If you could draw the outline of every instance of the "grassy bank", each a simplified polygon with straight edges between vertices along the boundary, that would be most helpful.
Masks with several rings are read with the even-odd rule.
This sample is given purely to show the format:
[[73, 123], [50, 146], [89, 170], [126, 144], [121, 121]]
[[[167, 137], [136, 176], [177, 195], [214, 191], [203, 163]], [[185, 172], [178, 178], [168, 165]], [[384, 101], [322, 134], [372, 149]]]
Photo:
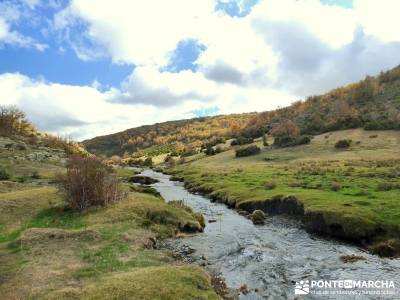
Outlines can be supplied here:
[[[261, 207], [268, 207], [271, 201], [293, 195], [306, 217], [314, 227], [319, 227], [315, 220], [319, 218], [319, 224], [326, 227], [325, 233], [331, 234], [359, 242], [365, 242], [370, 244], [389, 240], [390, 246], [400, 254], [397, 240], [400, 236], [400, 147], [400, 133], [395, 131], [366, 131], [358, 129], [334, 132], [316, 136], [309, 145], [278, 149], [271, 147], [262, 147], [261, 142], [256, 143], [264, 150], [258, 155], [236, 159], [233, 149], [208, 158], [204, 156], [174, 168], [171, 172], [185, 180], [188, 187], [207, 193], [217, 200], [234, 207], [250, 210]], [[341, 150], [334, 147], [335, 143], [342, 139], [349, 139], [353, 141], [349, 149]]]
[[[219, 299], [211, 286], [209, 275], [197, 266], [181, 264], [174, 259], [169, 252], [157, 249], [157, 244], [160, 239], [171, 237], [184, 230], [202, 230], [197, 217], [194, 213], [177, 205], [166, 204], [162, 198], [147, 193], [129, 192], [127, 197], [121, 201], [105, 208], [91, 209], [83, 213], [75, 213], [64, 209], [63, 199], [51, 182], [56, 171], [64, 171], [60, 162], [42, 161], [28, 161], [14, 158], [14, 156], [25, 156], [31, 149], [21, 152], [8, 153], [1, 149], [0, 164], [6, 165], [12, 176], [8, 181], [0, 181], [0, 293], [4, 299], [193, 299]], [[29, 176], [38, 170], [42, 176]], [[26, 180], [18, 180], [19, 176], [25, 176]], [[123, 176], [129, 176], [125, 170]]]

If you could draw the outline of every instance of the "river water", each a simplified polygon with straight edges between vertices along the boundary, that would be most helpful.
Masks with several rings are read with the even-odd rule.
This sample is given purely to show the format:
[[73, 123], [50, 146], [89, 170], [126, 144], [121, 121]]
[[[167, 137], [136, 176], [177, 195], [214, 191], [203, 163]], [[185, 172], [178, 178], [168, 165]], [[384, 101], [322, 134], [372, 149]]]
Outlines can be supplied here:
[[[149, 170], [145, 170], [142, 174], [159, 180], [153, 187], [158, 190], [166, 201], [177, 200], [182, 200], [196, 211], [202, 213], [206, 220], [206, 227], [203, 233], [199, 233], [183, 239], [176, 239], [171, 241], [176, 249], [185, 249], [189, 247], [196, 250], [191, 256], [193, 260], [199, 262], [206, 257], [208, 271], [220, 274], [225, 280], [228, 287], [237, 289], [246, 284], [250, 292], [245, 295], [241, 294], [239, 299], [400, 299], [400, 260], [384, 259], [370, 254], [355, 246], [331, 240], [320, 238], [306, 232], [298, 221], [280, 216], [268, 217], [266, 224], [261, 226], [256, 226], [249, 220], [223, 204], [213, 203], [203, 196], [190, 193], [184, 188], [182, 183], [169, 180], [170, 176]], [[393, 281], [395, 288], [382, 289], [377, 286], [369, 288], [322, 288], [312, 287], [307, 295], [295, 295], [295, 283], [302, 281], [320, 281], [339, 280], [372, 281]], [[339, 256], [353, 254], [363, 256], [367, 259], [351, 263], [343, 263]], [[208, 223], [209, 219], [217, 222]], [[323, 295], [315, 293], [330, 293]]]

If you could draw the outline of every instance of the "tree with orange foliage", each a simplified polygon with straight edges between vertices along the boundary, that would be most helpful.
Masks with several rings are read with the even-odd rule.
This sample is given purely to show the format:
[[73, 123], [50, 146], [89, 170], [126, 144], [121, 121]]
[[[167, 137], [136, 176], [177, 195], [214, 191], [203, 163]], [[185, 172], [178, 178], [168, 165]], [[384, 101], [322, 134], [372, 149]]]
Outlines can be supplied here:
[[297, 136], [300, 134], [300, 130], [298, 126], [291, 120], [287, 120], [285, 121], [280, 123], [274, 126], [273, 127], [271, 131], [271, 135], [275, 136], [273, 137], [292, 136]]

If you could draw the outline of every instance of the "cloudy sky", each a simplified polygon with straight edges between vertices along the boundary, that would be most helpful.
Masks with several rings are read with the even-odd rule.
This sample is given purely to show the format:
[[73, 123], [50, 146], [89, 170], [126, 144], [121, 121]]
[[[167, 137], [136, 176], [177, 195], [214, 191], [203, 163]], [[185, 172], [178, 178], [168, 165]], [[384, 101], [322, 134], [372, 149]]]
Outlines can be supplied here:
[[0, 0], [0, 104], [14, 104], [24, 110], [34, 124], [42, 130], [81, 139], [114, 132], [136, 126], [169, 120], [208, 115], [267, 110], [288, 105], [295, 100], [364, 78], [368, 74], [373, 75], [400, 64], [400, 1], [394, 0], [148, 0]]

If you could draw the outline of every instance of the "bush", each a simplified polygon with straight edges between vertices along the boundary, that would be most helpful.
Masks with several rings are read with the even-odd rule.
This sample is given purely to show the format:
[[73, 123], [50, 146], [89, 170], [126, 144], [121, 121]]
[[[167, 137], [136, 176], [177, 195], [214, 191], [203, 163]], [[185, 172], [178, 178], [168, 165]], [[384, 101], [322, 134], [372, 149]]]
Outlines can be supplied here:
[[263, 135], [267, 132], [267, 128], [260, 127], [256, 126], [251, 126], [241, 130], [239, 136], [247, 138], [252, 138], [252, 139], [261, 137]]
[[245, 148], [237, 149], [236, 152], [236, 157], [242, 157], [254, 155], [260, 153], [261, 149], [257, 146], [256, 145], [252, 145]]
[[250, 144], [254, 142], [253, 138], [241, 137], [239, 137], [231, 142], [231, 146], [242, 145]]
[[279, 147], [277, 148], [291, 147], [305, 144], [309, 144], [311, 141], [311, 137], [307, 135], [302, 135], [300, 136], [288, 136], [276, 137], [274, 140], [274, 146]]
[[113, 169], [106, 165], [96, 158], [92, 157], [84, 157], [74, 156], [67, 161], [67, 173], [58, 175], [57, 181], [60, 190], [65, 193], [65, 199], [67, 207], [75, 211], [82, 211], [90, 207], [106, 206], [111, 203], [118, 201], [123, 197], [123, 193], [120, 188], [116, 175], [113, 173]]
[[364, 129], [367, 130], [385, 130], [396, 129], [396, 125], [394, 123], [387, 120], [382, 120], [378, 121], [371, 121], [365, 124]]
[[11, 177], [10, 173], [8, 171], [5, 167], [1, 166], [0, 167], [0, 181], [3, 180], [9, 180]]
[[205, 154], [209, 156], [215, 155], [216, 153], [216, 152], [212, 146], [208, 146], [205, 151]]
[[335, 143], [335, 148], [340, 149], [349, 148], [352, 142], [352, 140], [348, 139], [346, 140], [340, 140]]

